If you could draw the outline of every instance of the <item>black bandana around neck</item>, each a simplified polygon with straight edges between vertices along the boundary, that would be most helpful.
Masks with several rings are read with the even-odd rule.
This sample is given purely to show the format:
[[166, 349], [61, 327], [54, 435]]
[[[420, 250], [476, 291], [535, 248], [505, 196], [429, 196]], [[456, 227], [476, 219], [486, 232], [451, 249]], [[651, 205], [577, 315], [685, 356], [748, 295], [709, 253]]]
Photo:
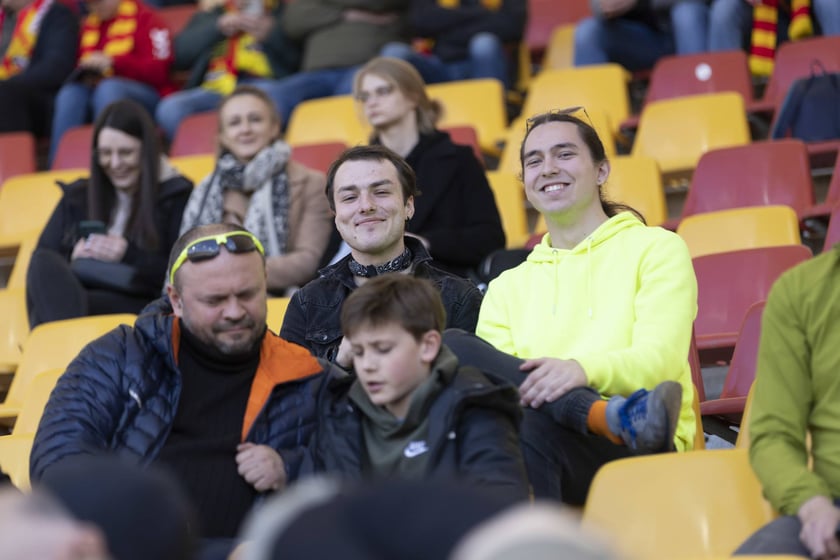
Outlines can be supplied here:
[[368, 278], [376, 276], [384, 273], [401, 271], [406, 269], [411, 265], [412, 259], [411, 251], [406, 247], [404, 251], [398, 256], [392, 260], [380, 265], [363, 265], [359, 263], [351, 256], [348, 262], [349, 267], [354, 276]]

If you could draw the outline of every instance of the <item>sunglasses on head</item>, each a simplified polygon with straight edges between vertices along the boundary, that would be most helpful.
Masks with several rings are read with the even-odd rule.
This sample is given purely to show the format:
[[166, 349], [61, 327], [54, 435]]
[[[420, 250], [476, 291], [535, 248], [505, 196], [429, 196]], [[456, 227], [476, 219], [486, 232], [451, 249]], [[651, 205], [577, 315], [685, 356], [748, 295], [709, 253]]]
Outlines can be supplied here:
[[550, 117], [554, 115], [568, 115], [576, 118], [594, 127], [586, 109], [584, 106], [576, 106], [563, 109], [555, 109], [526, 119], [526, 131], [528, 132], [536, 125], [551, 121]]
[[265, 254], [262, 244], [253, 234], [243, 231], [235, 231], [222, 234], [201, 237], [189, 243], [179, 255], [172, 266], [169, 278], [170, 284], [174, 284], [174, 277], [176, 272], [186, 261], [193, 262], [199, 262], [212, 259], [219, 255], [222, 245], [229, 253], [238, 254], [258, 251], [261, 255]]

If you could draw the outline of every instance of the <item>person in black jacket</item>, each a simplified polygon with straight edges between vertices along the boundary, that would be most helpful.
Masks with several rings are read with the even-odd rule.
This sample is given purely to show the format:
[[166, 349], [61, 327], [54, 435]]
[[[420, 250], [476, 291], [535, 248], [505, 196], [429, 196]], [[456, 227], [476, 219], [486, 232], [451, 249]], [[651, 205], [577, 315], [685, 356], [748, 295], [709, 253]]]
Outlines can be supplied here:
[[406, 227], [407, 232], [419, 238], [433, 257], [435, 266], [466, 277], [489, 254], [505, 246], [505, 237], [496, 203], [482, 166], [469, 147], [454, 144], [446, 133], [436, 129], [435, 125], [442, 111], [441, 105], [427, 96], [423, 80], [411, 65], [399, 59], [380, 57], [372, 60], [357, 72], [354, 82], [354, 93], [373, 129], [371, 142], [385, 146], [403, 157], [415, 172], [420, 195], [415, 199], [415, 212]]
[[68, 318], [111, 313], [136, 313], [159, 295], [163, 286], [169, 251], [177, 238], [184, 209], [192, 190], [192, 183], [177, 172], [162, 156], [154, 123], [142, 107], [133, 101], [123, 100], [107, 106], [94, 125], [91, 176], [63, 186], [65, 193], [41, 235], [31, 259], [27, 277], [27, 298], [31, 325]]
[[3, 0], [0, 4], [0, 132], [30, 131], [37, 136], [46, 136], [50, 131], [55, 94], [74, 68], [79, 40], [79, 22], [77, 16], [59, 0]]
[[405, 235], [405, 223], [413, 217], [416, 188], [414, 172], [403, 159], [382, 145], [355, 147], [345, 151], [332, 165], [328, 173], [326, 191], [329, 202], [336, 215], [335, 222], [340, 235], [350, 248], [350, 253], [338, 262], [319, 271], [319, 277], [294, 293], [285, 314], [280, 336], [307, 348], [316, 356], [330, 360], [345, 368], [351, 367], [349, 344], [343, 340], [339, 316], [341, 305], [351, 292], [375, 275], [391, 272], [402, 272], [431, 280], [440, 291], [446, 313], [446, 326], [474, 332], [482, 295], [469, 281], [434, 267], [424, 246], [416, 238]]
[[494, 380], [475, 368], [459, 366], [457, 357], [442, 344], [445, 313], [438, 290], [429, 281], [402, 274], [386, 274], [369, 280], [346, 299], [341, 310], [341, 325], [350, 343], [356, 376], [332, 376], [318, 400], [318, 424], [304, 455], [300, 476], [317, 473], [339, 474], [350, 479], [371, 478], [398, 478], [410, 480], [459, 480], [517, 500], [526, 500], [530, 493], [517, 434], [521, 414], [516, 387], [501, 380]]
[[527, 16], [527, 0], [415, 0], [411, 1], [410, 21], [414, 34], [422, 39], [416, 41], [414, 46], [402, 43], [390, 43], [382, 49], [381, 56], [400, 58], [411, 62], [420, 72], [428, 83], [481, 78], [495, 78], [510, 87], [512, 82], [510, 70], [513, 66], [507, 45], [514, 47], [523, 37]]

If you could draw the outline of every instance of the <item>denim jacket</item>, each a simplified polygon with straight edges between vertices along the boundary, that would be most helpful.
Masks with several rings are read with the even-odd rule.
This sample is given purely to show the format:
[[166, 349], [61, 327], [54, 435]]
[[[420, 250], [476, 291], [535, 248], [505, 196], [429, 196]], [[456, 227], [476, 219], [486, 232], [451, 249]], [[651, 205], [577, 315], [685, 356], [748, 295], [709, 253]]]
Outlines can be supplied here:
[[[280, 334], [282, 338], [305, 347], [318, 357], [334, 361], [342, 336], [340, 324], [340, 311], [342, 303], [357, 286], [348, 265], [349, 255], [340, 261], [319, 271], [319, 277], [307, 284], [293, 295], [286, 311]], [[428, 279], [436, 285], [440, 291], [447, 317], [446, 328], [461, 328], [472, 333], [475, 329], [482, 297], [478, 289], [469, 281], [436, 268], [430, 264], [431, 258], [420, 241], [406, 236], [405, 243], [413, 255], [411, 270], [414, 276]]]

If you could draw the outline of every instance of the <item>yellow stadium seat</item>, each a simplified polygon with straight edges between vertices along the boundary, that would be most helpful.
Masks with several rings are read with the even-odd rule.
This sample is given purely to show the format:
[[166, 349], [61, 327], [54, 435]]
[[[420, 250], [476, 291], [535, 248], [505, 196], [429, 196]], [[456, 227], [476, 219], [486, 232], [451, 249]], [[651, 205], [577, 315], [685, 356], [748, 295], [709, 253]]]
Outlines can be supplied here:
[[291, 145], [333, 142], [341, 142], [349, 146], [367, 144], [370, 132], [360, 113], [352, 96], [344, 95], [308, 100], [297, 105], [292, 113], [286, 130], [285, 139]]
[[269, 297], [267, 300], [267, 317], [266, 322], [269, 329], [273, 332], [278, 333], [283, 323], [285, 313], [290, 301], [291, 297]]
[[122, 324], [133, 324], [136, 316], [132, 314], [114, 314], [93, 316], [45, 323], [33, 329], [25, 341], [21, 358], [5, 400], [0, 406], [0, 423], [11, 424], [19, 414], [26, 394], [34, 376], [49, 369], [66, 367], [76, 356], [86, 344]]
[[[521, 175], [520, 151], [526, 128], [525, 113], [524, 115], [514, 120], [505, 133], [505, 141], [496, 170], [516, 175]], [[609, 159], [615, 156], [616, 150], [610, 129], [608, 117], [603, 112], [596, 110], [591, 111], [587, 109], [588, 119], [598, 134], [604, 146], [605, 153]], [[586, 114], [575, 114], [587, 121]]]
[[29, 325], [24, 290], [17, 288], [8, 288], [0, 291], [0, 336], [0, 374], [11, 374], [16, 370], [21, 357], [23, 344], [29, 332]]
[[507, 242], [506, 247], [511, 248], [521, 248], [528, 239], [529, 232], [524, 193], [521, 183], [514, 175], [496, 171], [488, 171], [486, 174], [494, 196], [500, 215]]
[[550, 37], [548, 45], [542, 61], [542, 70], [566, 69], [574, 67], [574, 42], [575, 24], [565, 24], [554, 28]]
[[676, 231], [685, 240], [692, 258], [708, 254], [734, 251], [744, 249], [785, 245], [797, 245], [801, 243], [798, 218], [794, 210], [788, 206], [770, 205], [739, 208], [691, 215], [682, 220]]
[[500, 152], [500, 143], [504, 140], [507, 127], [507, 117], [505, 105], [505, 92], [502, 83], [494, 79], [479, 79], [447, 82], [427, 86], [428, 97], [439, 101], [443, 107], [443, 114], [437, 126], [441, 128], [460, 126], [472, 126], [476, 130], [482, 150], [488, 154], [498, 156]]
[[584, 106], [589, 113], [600, 112], [607, 116], [610, 131], [617, 137], [619, 130], [619, 126], [629, 114], [630, 106], [627, 84], [630, 75], [619, 65], [613, 63], [572, 68], [544, 70], [531, 81], [526, 100], [522, 110], [522, 115], [527, 117], [553, 109], [561, 109], [576, 106]]
[[30, 384], [18, 418], [10, 435], [0, 436], [0, 469], [9, 475], [14, 485], [23, 490], [29, 489], [29, 457], [32, 443], [42, 415], [56, 382], [63, 372], [63, 368], [47, 370], [36, 375]]
[[763, 499], [760, 483], [751, 469], [746, 450], [728, 449], [659, 454], [616, 460], [608, 463], [598, 471], [593, 481], [581, 521], [585, 527], [599, 531], [611, 539], [618, 551], [630, 558], [649, 560], [684, 560], [729, 555], [753, 532], [774, 518], [773, 511]]
[[174, 157], [170, 158], [170, 162], [182, 175], [190, 180], [196, 186], [204, 179], [212, 174], [215, 167], [216, 160], [216, 156], [212, 154], [204, 154], [200, 155], [191, 155]]
[[657, 161], [663, 175], [682, 174], [695, 170], [701, 155], [713, 149], [749, 144], [751, 140], [743, 98], [736, 92], [723, 92], [682, 97], [651, 102], [644, 107], [640, 118], [638, 130], [632, 149], [632, 155], [651, 157]]
[[37, 239], [51, 216], [63, 193], [56, 181], [68, 182], [88, 175], [87, 170], [66, 170], [17, 175], [6, 180], [0, 189], [0, 254], [13, 256], [22, 242], [31, 238]]
[[750, 445], [750, 439], [749, 422], [752, 404], [755, 388], [755, 384], [754, 382], [748, 393], [743, 412], [741, 422], [735, 444], [735, 447], [741, 449], [748, 449]]

